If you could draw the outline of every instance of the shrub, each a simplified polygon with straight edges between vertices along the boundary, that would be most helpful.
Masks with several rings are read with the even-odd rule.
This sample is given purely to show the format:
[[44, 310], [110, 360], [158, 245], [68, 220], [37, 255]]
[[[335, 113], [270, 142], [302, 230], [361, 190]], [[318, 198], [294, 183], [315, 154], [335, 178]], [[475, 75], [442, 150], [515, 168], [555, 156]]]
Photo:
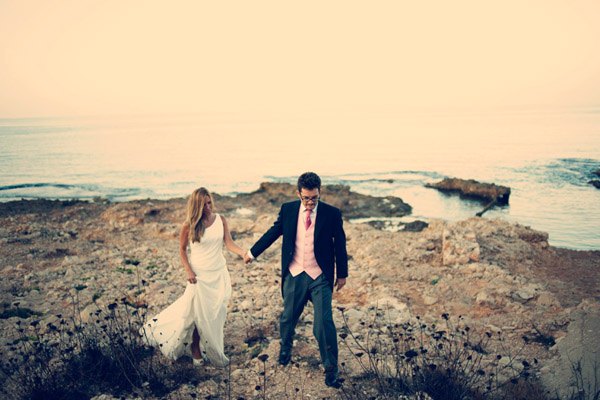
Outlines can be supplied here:
[[127, 298], [109, 304], [104, 310], [99, 308], [91, 314], [87, 324], [81, 321], [75, 299], [73, 316], [69, 318], [57, 315], [57, 324], [49, 323], [43, 327], [38, 319], [25, 326], [19, 320], [16, 324], [17, 338], [8, 346], [11, 353], [9, 359], [4, 354], [1, 369], [4, 381], [0, 392], [6, 397], [24, 399], [48, 399], [53, 398], [72, 399], [89, 398], [102, 393], [108, 393], [118, 396], [126, 394], [145, 397], [152, 395], [160, 397], [175, 389], [183, 382], [197, 382], [203, 379], [196, 370], [183, 363], [169, 363], [155, 349], [148, 347], [138, 332], [143, 323], [145, 307], [132, 307]]
[[[504, 355], [495, 353], [491, 349], [504, 348], [502, 338], [489, 332], [482, 335], [475, 335], [470, 327], [466, 326], [460, 317], [453, 322], [448, 314], [441, 315], [442, 325], [425, 323], [418, 317], [413, 321], [400, 324], [392, 324], [384, 320], [384, 313], [377, 310], [371, 323], [362, 323], [366, 330], [366, 335], [358, 335], [349, 328], [343, 307], [341, 309], [344, 321], [340, 335], [342, 342], [354, 356], [354, 361], [362, 371], [360, 375], [349, 379], [353, 389], [360, 386], [363, 390], [344, 390], [344, 396], [349, 399], [376, 398], [397, 398], [401, 395], [410, 395], [425, 393], [434, 400], [483, 399], [515, 399], [515, 393], [521, 393], [530, 388], [531, 393], [540, 391], [531, 371], [537, 366], [537, 360], [531, 362], [508, 353]], [[520, 398], [540, 399], [544, 397], [525, 397]]]

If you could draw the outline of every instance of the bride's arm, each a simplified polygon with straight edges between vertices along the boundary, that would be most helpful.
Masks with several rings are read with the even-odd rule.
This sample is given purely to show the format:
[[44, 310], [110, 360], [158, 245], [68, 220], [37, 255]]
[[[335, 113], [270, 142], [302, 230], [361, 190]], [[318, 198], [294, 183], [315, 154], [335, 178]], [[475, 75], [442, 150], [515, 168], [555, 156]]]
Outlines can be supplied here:
[[188, 281], [191, 283], [196, 283], [196, 276], [191, 267], [188, 259], [187, 252], [187, 248], [189, 240], [189, 235], [190, 227], [187, 222], [183, 224], [180, 235], [180, 243], [179, 250], [180, 258], [185, 270], [188, 277]]
[[224, 238], [223, 238], [226, 246], [228, 250], [238, 255], [243, 258], [247, 251], [238, 246], [233, 240], [225, 218], [222, 215], [221, 218], [223, 223], [224, 231]]

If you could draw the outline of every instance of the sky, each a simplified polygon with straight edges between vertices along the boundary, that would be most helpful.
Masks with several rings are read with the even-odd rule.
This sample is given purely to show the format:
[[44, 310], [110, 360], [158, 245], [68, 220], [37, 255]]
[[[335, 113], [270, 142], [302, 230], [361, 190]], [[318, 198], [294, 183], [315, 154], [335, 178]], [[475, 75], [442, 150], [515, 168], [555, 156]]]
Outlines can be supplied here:
[[0, 118], [51, 116], [237, 112], [384, 111], [548, 107], [600, 107], [600, 53], [597, 42], [600, 37], [600, 0], [416, 1], [259, 1], [23, 0], [0, 0]]

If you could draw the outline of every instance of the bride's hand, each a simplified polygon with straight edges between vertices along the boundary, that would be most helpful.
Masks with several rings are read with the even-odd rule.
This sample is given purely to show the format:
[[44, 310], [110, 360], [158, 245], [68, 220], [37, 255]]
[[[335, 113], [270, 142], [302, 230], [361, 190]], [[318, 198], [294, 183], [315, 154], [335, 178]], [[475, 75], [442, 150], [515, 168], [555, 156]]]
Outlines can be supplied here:
[[244, 261], [245, 264], [247, 265], [253, 261], [253, 258], [249, 255], [251, 254], [249, 250], [246, 250], [242, 255], [242, 257]]
[[195, 273], [191, 272], [188, 272], [188, 282], [195, 284], [197, 282]]

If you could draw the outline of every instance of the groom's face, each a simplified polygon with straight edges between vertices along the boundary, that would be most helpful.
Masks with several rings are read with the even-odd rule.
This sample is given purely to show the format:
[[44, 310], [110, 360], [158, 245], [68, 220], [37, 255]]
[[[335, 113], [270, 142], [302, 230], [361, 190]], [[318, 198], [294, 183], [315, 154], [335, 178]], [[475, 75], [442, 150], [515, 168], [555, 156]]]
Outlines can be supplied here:
[[302, 188], [298, 195], [303, 204], [307, 209], [312, 210], [315, 208], [320, 196], [320, 192], [318, 188], [310, 189]]

